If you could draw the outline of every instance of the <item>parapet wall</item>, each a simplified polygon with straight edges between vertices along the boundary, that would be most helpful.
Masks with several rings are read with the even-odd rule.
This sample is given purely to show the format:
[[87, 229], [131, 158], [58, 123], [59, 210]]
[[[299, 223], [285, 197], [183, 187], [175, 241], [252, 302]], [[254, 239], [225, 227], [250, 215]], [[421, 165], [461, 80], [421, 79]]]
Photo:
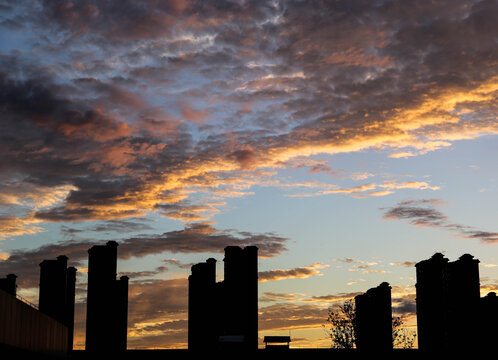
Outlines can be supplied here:
[[54, 319], [23, 302], [4, 291], [0, 289], [0, 344], [34, 352], [53, 353], [67, 353], [67, 344], [68, 328]]

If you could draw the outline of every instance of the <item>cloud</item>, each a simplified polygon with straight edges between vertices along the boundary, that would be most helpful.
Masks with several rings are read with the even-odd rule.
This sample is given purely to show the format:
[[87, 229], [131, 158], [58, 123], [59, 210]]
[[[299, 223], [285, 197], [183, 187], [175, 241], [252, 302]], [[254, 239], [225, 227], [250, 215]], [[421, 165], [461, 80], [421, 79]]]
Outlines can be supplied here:
[[401, 266], [406, 267], [413, 268], [417, 262], [415, 261], [404, 261], [402, 262], [391, 262], [390, 265], [395, 266]]
[[170, 218], [181, 220], [186, 222], [199, 221], [206, 221], [210, 219], [214, 214], [220, 211], [216, 206], [222, 206], [226, 204], [225, 202], [206, 202], [201, 205], [195, 205], [185, 201], [184, 202], [180, 201], [181, 202], [170, 204], [157, 204], [153, 207], [159, 211], [166, 216]]
[[[36, 214], [41, 221], [80, 221], [140, 216], [165, 204], [179, 207], [162, 215], [185, 221], [204, 221], [217, 213], [213, 211], [200, 212], [195, 206], [206, 207], [210, 200], [193, 201], [193, 195], [203, 191], [220, 198], [250, 194], [249, 187], [266, 182], [257, 170], [307, 167], [310, 175], [323, 173], [342, 178], [345, 172], [331, 168], [326, 160], [313, 158], [320, 154], [337, 154], [373, 149], [387, 152], [389, 157], [418, 156], [449, 147], [454, 141], [498, 133], [494, 118], [497, 81], [494, 71], [495, 57], [493, 22], [489, 17], [497, 6], [488, 1], [459, 2], [454, 7], [423, 1], [417, 6], [400, 2], [382, 1], [374, 5], [359, 1], [309, 4], [292, 1], [206, 4], [185, 2], [103, 3], [87, 0], [75, 4], [42, 1], [37, 8], [21, 1], [5, 13], [4, 23], [19, 23], [19, 14], [23, 13], [23, 22], [40, 30], [26, 35], [26, 44], [36, 44], [43, 61], [35, 64], [29, 51], [2, 54], [1, 101], [4, 111], [1, 124], [2, 177], [8, 181], [21, 174], [16, 196], [30, 185], [51, 190], [74, 187], [70, 194], [59, 197], [64, 203]], [[401, 189], [438, 189], [426, 182], [406, 182], [337, 187], [304, 196], [347, 193], [357, 197], [384, 196]], [[374, 174], [352, 172], [354, 180], [366, 179]], [[65, 35], [63, 42], [53, 39], [58, 30]], [[183, 76], [196, 73], [195, 82]], [[216, 125], [206, 123], [206, 118], [215, 119]], [[186, 119], [199, 123], [193, 129]], [[16, 34], [16, 27], [9, 27], [9, 34]], [[410, 22], [400, 21], [410, 14]], [[319, 29], [311, 24], [324, 24]]]
[[34, 184], [17, 182], [2, 184], [0, 191], [0, 206], [7, 207], [5, 206], [22, 205], [28, 204], [35, 209], [49, 207], [61, 202], [69, 195], [70, 191], [74, 191], [78, 189], [71, 185], [63, 185], [52, 187], [45, 187]]
[[362, 294], [361, 292], [352, 292], [348, 293], [342, 293], [329, 295], [313, 296], [309, 299], [308, 299], [304, 301], [311, 302], [323, 302], [327, 303], [334, 302], [340, 302], [352, 299], [356, 296]]
[[484, 244], [492, 244], [498, 241], [498, 233], [478, 230], [470, 226], [460, 224], [452, 223], [447, 216], [435, 208], [441, 204], [443, 200], [437, 199], [424, 199], [422, 200], [408, 200], [400, 202], [395, 206], [390, 208], [386, 208], [382, 219], [401, 220], [408, 220], [409, 224], [419, 227], [425, 227], [427, 226], [441, 229], [452, 232], [458, 237], [472, 239], [479, 239]]
[[277, 293], [270, 291], [271, 292], [266, 292], [261, 296], [260, 297], [258, 301], [261, 303], [282, 301], [291, 302], [300, 301], [304, 294], [295, 294], [281, 293]]
[[[385, 196], [394, 193], [394, 190], [405, 189], [415, 189], [424, 190], [428, 189], [433, 190], [438, 190], [439, 186], [430, 186], [429, 183], [422, 181], [412, 181], [399, 183], [395, 180], [390, 180], [380, 184], [374, 183], [368, 183], [347, 188], [339, 188], [335, 185], [326, 184], [322, 184], [322, 189], [313, 193], [305, 193], [286, 195], [289, 197], [302, 197], [321, 196], [331, 194], [348, 194], [357, 198], [364, 198], [372, 196]], [[313, 187], [321, 187], [316, 182]], [[303, 187], [305, 184], [301, 184]], [[375, 190], [380, 189], [382, 190]]]
[[[262, 234], [247, 232], [239, 232], [232, 230], [219, 230], [206, 223], [190, 224], [182, 230], [172, 231], [155, 235], [144, 235], [117, 240], [118, 244], [118, 258], [126, 260], [132, 258], [167, 252], [176, 253], [223, 253], [225, 246], [257, 246], [259, 250], [258, 255], [262, 257], [274, 257], [287, 250], [285, 246], [288, 239], [270, 233]], [[39, 263], [46, 259], [53, 259], [62, 254], [68, 256], [70, 266], [81, 266], [88, 256], [87, 250], [98, 243], [92, 240], [73, 240], [43, 245], [34, 249], [26, 249], [12, 250], [8, 258], [0, 262], [0, 273], [15, 273], [18, 277], [19, 284], [23, 287], [36, 287], [39, 279], [38, 270]], [[318, 264], [306, 270], [311, 273], [318, 272], [317, 268], [324, 268]]]
[[286, 304], [277, 304], [259, 308], [259, 323], [258, 327], [260, 331], [266, 331], [270, 330], [277, 331], [317, 328], [321, 328], [326, 322], [328, 312], [327, 308], [315, 305], [303, 304], [300, 305], [288, 303]]
[[307, 267], [300, 267], [292, 269], [263, 271], [258, 273], [258, 280], [260, 283], [270, 281], [277, 281], [286, 279], [303, 278], [307, 278], [313, 276], [324, 276], [320, 271], [320, 269], [328, 268], [330, 266], [319, 263], [316, 263]]
[[358, 260], [356, 260], [352, 258], [338, 258], [333, 260], [336, 261], [347, 263], [353, 263], [357, 261]]
[[110, 232], [123, 233], [138, 232], [142, 231], [151, 230], [155, 229], [147, 223], [151, 221], [146, 218], [135, 218], [137, 219], [110, 220], [99, 223], [97, 225], [90, 227], [86, 227], [82, 229], [75, 228], [71, 228], [66, 226], [61, 226], [61, 231], [65, 236], [70, 237], [74, 236], [76, 234], [87, 232], [86, 231], [112, 233]]
[[[336, 262], [341, 262], [347, 264], [352, 264], [348, 270], [348, 271], [353, 272], [360, 272], [364, 274], [383, 274], [388, 273], [388, 271], [379, 269], [372, 269], [372, 267], [379, 265], [380, 261], [376, 260], [365, 261], [363, 260], [351, 258], [338, 258], [333, 260]], [[356, 282], [348, 283], [348, 285], [352, 285], [358, 281], [354, 281]], [[342, 265], [339, 265], [338, 268], [342, 267]]]
[[[496, 81], [492, 74], [494, 47], [488, 47], [494, 33], [485, 25], [494, 5], [486, 1], [450, 9], [429, 3], [419, 7], [382, 2], [376, 7], [356, 3], [344, 8], [341, 2], [310, 7], [296, 2], [275, 3], [173, 6], [147, 3], [142, 6], [85, 1], [75, 5], [44, 1], [37, 10], [20, 3], [26, 11], [26, 20], [47, 31], [47, 40], [54, 29], [64, 30], [68, 36], [61, 50], [78, 61], [50, 66], [35, 65], [22, 53], [2, 55], [2, 103], [5, 111], [1, 127], [4, 177], [12, 183], [13, 173], [22, 174], [22, 180], [0, 198], [36, 211], [34, 218], [41, 222], [56, 222], [122, 219], [159, 211], [162, 215], [187, 222], [208, 220], [220, 210], [207, 199], [187, 199], [200, 191], [218, 199], [248, 195], [252, 186], [266, 183], [259, 170], [308, 167], [310, 174], [323, 173], [342, 176], [341, 170], [332, 170], [326, 161], [312, 158], [320, 153], [335, 154], [374, 148], [400, 154], [420, 155], [450, 146], [452, 141], [496, 133], [496, 124], [491, 117]], [[438, 189], [426, 182], [388, 182], [381, 184], [370, 183], [351, 187], [328, 186], [314, 193], [292, 194], [287, 196], [317, 196], [342, 193], [360, 197], [385, 196], [402, 189]], [[221, 116], [218, 127], [202, 126], [202, 136], [194, 136], [180, 116], [201, 122], [205, 115], [203, 108]], [[46, 203], [47, 209], [37, 209], [28, 187], [64, 192]], [[195, 88], [187, 83], [179, 90], [177, 73], [200, 68]], [[81, 41], [90, 42], [107, 57], [81, 59]], [[246, 104], [253, 104], [242, 122], [231, 119]], [[53, 51], [57, 46], [37, 38], [41, 51]], [[410, 25], [398, 22], [399, 14], [412, 13]], [[158, 106], [154, 98], [168, 94], [167, 106]], [[492, 240], [495, 233], [466, 234]], [[134, 49], [112, 45], [125, 41], [135, 44]], [[279, 60], [271, 63], [260, 60], [277, 54]], [[325, 28], [317, 30], [308, 23], [327, 23]], [[157, 87], [166, 80], [171, 84], [171, 91]], [[352, 175], [359, 180], [373, 175]], [[12, 236], [24, 233], [10, 229]], [[335, 33], [334, 41], [324, 34]], [[199, 6], [205, 16], [199, 19]], [[417, 64], [412, 61], [425, 54]], [[439, 60], [448, 60], [443, 68]]]
[[186, 226], [183, 230], [167, 232], [161, 235], [134, 237], [120, 241], [119, 254], [120, 257], [126, 259], [130, 257], [140, 257], [155, 253], [161, 253], [166, 251], [174, 253], [197, 253], [222, 252], [225, 247], [230, 245], [241, 246], [257, 246], [259, 250], [258, 255], [261, 257], [272, 257], [277, 255], [286, 250], [285, 243], [289, 240], [271, 233], [260, 234], [248, 232], [239, 232], [232, 230], [218, 230], [207, 223], [194, 223]]
[[415, 294], [412, 294], [401, 297], [392, 297], [392, 309], [393, 313], [397, 316], [408, 317], [412, 317], [416, 316], [416, 307]]
[[149, 278], [154, 277], [154, 276], [165, 272], [169, 270], [167, 266], [160, 266], [155, 268], [155, 270], [146, 271], [132, 272], [128, 272], [120, 273], [119, 272], [118, 277], [125, 275], [134, 281], [134, 279], [139, 278]]
[[6, 238], [29, 234], [34, 234], [45, 231], [42, 227], [34, 225], [40, 222], [36, 220], [31, 217], [32, 216], [18, 217], [4, 214], [0, 214], [0, 227], [1, 231], [0, 236], [0, 241]]

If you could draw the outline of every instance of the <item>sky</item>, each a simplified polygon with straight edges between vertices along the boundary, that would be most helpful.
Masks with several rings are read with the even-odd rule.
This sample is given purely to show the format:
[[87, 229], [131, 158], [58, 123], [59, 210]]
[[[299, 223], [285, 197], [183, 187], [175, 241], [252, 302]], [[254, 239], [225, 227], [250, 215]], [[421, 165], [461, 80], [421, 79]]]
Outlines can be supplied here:
[[393, 310], [411, 330], [415, 329], [415, 263], [441, 251], [452, 262], [467, 252], [479, 260], [481, 296], [498, 289], [498, 140], [498, 45], [498, 2], [490, 0], [417, 1], [379, 0], [289, 1], [193, 1], [1, 0], [0, 13], [0, 276], [18, 274], [18, 294], [37, 304], [40, 261], [65, 254], [78, 270], [75, 348], [84, 348], [88, 248], [112, 240], [118, 241], [118, 275], [130, 276], [128, 330], [128, 348], [187, 348], [188, 280], [191, 265], [215, 257], [218, 281], [223, 279], [223, 248], [230, 245], [259, 247], [259, 335], [292, 335], [292, 347], [328, 347], [332, 344], [326, 332], [328, 308], [387, 281], [392, 286]]

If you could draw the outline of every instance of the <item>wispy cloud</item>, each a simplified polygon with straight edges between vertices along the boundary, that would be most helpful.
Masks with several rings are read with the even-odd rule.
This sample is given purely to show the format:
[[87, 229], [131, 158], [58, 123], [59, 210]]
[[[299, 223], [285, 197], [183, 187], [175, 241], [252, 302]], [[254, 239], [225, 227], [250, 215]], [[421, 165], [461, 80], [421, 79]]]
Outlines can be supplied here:
[[490, 244], [498, 242], [498, 232], [493, 232], [483, 231], [467, 225], [452, 223], [449, 218], [436, 208], [444, 202], [440, 199], [423, 199], [421, 200], [408, 200], [400, 202], [394, 207], [384, 209], [383, 219], [398, 220], [407, 220], [412, 225], [420, 227], [433, 227], [452, 232], [458, 237], [472, 239], [477, 239], [486, 244]]
[[316, 263], [306, 267], [301, 267], [290, 269], [284, 269], [264, 271], [258, 273], [258, 281], [260, 282], [275, 281], [289, 279], [293, 279], [300, 278], [298, 279], [307, 278], [313, 276], [324, 276], [319, 269], [324, 269], [330, 267], [329, 265], [320, 263]]

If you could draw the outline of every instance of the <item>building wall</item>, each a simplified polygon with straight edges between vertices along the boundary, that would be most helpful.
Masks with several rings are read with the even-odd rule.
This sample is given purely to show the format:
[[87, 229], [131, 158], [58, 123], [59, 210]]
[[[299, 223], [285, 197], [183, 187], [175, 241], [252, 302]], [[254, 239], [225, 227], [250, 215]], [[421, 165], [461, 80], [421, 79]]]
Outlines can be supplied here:
[[445, 307], [444, 284], [444, 269], [449, 261], [441, 254], [437, 253], [429, 259], [420, 262], [416, 264], [416, 275], [417, 279], [416, 286], [417, 329], [418, 335], [418, 347], [422, 350], [432, 350], [439, 349], [445, 338], [447, 337], [445, 324], [448, 318], [443, 310]]
[[384, 282], [377, 287], [370, 289], [365, 293], [355, 297], [356, 313], [356, 345], [359, 350], [388, 351], [393, 349], [392, 334], [392, 317], [391, 294], [391, 288], [388, 283]]
[[216, 283], [216, 260], [210, 258], [204, 263], [200, 263], [192, 266], [192, 273], [189, 277], [189, 291], [188, 344], [189, 350], [208, 350], [228, 347], [240, 349], [257, 350], [258, 346], [258, 268], [257, 247], [253, 246], [242, 248], [235, 246], [229, 246], [225, 248], [224, 268], [224, 281]]
[[67, 262], [68, 258], [62, 255], [57, 257], [57, 260], [45, 260], [40, 263], [39, 303], [39, 310], [62, 323], [66, 323], [67, 312], [66, 307], [66, 293], [67, 271]]
[[0, 278], [0, 290], [2, 290], [14, 296], [16, 296], [17, 289], [16, 280], [17, 276], [14, 274], [9, 274], [4, 278]]
[[0, 344], [31, 351], [49, 353], [67, 353], [68, 331], [66, 326], [2, 290], [0, 290]]
[[211, 258], [204, 262], [192, 266], [192, 273], [189, 277], [188, 330], [188, 348], [191, 350], [216, 350], [218, 338], [220, 334], [219, 325], [222, 321], [219, 315], [218, 288], [216, 281], [216, 260]]
[[104, 352], [113, 352], [126, 350], [127, 338], [127, 314], [128, 292], [128, 278], [123, 276], [120, 280], [116, 280], [117, 264], [117, 249], [118, 245], [115, 241], [110, 241], [105, 245], [96, 245], [89, 249], [88, 281], [87, 296], [86, 341], [86, 350]]
[[244, 336], [245, 347], [254, 350], [258, 348], [258, 268], [257, 247], [253, 246], [242, 248], [234, 246], [225, 247], [224, 270], [224, 290], [225, 312], [226, 318], [225, 327], [226, 335]]
[[418, 341], [419, 349], [431, 351], [445, 349], [467, 349], [477, 346], [479, 339], [476, 331], [467, 331], [463, 329], [476, 329], [478, 325], [480, 290], [478, 265], [479, 261], [468, 254], [462, 255], [457, 261], [449, 262], [441, 253], [436, 253], [430, 259], [424, 260], [416, 264], [416, 272], [417, 276], [416, 291]]
[[498, 296], [493, 291], [480, 299], [479, 325], [478, 326], [479, 331], [475, 332], [479, 334], [482, 348], [491, 351], [496, 350], [496, 340], [498, 337]]

